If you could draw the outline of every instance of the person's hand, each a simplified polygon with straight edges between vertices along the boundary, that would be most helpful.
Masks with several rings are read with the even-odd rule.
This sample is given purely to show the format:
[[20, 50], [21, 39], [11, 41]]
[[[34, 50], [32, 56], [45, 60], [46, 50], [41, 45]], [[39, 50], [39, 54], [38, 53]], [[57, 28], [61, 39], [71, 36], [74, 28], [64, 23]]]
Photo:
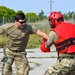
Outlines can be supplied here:
[[47, 41], [47, 39], [43, 38], [41, 42], [41, 44]]
[[41, 43], [40, 47], [41, 51], [47, 53], [45, 52], [50, 52], [50, 49], [45, 48], [45, 44], [47, 40], [48, 39], [43, 38], [41, 42]]

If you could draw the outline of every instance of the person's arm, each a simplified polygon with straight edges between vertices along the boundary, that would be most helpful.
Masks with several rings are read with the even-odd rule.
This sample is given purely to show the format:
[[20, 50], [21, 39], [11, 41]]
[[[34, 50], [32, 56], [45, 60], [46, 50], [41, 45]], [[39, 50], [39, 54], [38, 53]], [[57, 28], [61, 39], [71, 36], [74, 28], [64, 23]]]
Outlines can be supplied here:
[[55, 42], [59, 39], [57, 34], [53, 31], [51, 31], [48, 36], [47, 42], [45, 43], [45, 47], [48, 48], [50, 48], [51, 45], [55, 43], [53, 42]]
[[48, 35], [40, 30], [38, 28], [36, 34], [43, 38], [48, 39]]
[[41, 37], [47, 39], [48, 39], [48, 35], [40, 30], [34, 26], [30, 26], [29, 24], [30, 30], [30, 34], [36, 34]]
[[43, 41], [40, 47], [40, 49], [44, 52], [50, 52], [50, 47], [58, 38], [57, 34], [53, 31], [51, 31], [48, 36], [48, 37], [47, 41]]
[[0, 34], [2, 34], [6, 32], [6, 29], [15, 24], [13, 23], [5, 23], [7, 24], [2, 24], [4, 25], [0, 26]]
[[4, 32], [4, 30], [2, 26], [0, 26], [0, 34], [3, 34]]

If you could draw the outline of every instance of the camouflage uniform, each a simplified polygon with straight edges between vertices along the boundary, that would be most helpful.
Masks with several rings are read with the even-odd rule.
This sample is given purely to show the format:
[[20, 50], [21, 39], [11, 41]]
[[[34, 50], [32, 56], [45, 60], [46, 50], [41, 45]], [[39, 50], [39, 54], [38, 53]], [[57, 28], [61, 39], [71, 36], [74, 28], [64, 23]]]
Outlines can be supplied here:
[[14, 24], [12, 23], [10, 24], [6, 24], [2, 26], [0, 26], [0, 34], [5, 33], [6, 33], [6, 34], [8, 38], [7, 37], [6, 48], [6, 54], [8, 58], [4, 68], [4, 75], [11, 75], [12, 71], [12, 67], [11, 67], [14, 61], [15, 61], [16, 71], [17, 71], [17, 75], [28, 75], [29, 71], [29, 65], [26, 55], [27, 54], [25, 50], [26, 47], [29, 39], [29, 35], [31, 34], [35, 34], [37, 30], [37, 28], [30, 25], [24, 25], [26, 26], [22, 29], [20, 28], [16, 28]]
[[[57, 61], [56, 62], [53, 66], [50, 66], [44, 74], [45, 75], [75, 75], [75, 53], [73, 54], [60, 54]], [[52, 31], [49, 33], [49, 37], [48, 35], [49, 38], [46, 44], [52, 43], [56, 41], [57, 39], [58, 41], [58, 37], [56, 33]]]

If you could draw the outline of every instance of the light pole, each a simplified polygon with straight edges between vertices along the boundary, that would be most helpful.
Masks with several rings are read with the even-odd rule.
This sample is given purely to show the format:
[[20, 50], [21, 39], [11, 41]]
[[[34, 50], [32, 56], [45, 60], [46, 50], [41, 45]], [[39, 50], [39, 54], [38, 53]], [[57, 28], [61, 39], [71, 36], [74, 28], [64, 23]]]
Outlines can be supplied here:
[[50, 0], [50, 14], [52, 11], [52, 0]]
[[50, 14], [52, 11], [52, 3], [54, 3], [54, 1], [50, 0]]
[[3, 23], [4, 25], [4, 21], [5, 15], [4, 13], [3, 19]]

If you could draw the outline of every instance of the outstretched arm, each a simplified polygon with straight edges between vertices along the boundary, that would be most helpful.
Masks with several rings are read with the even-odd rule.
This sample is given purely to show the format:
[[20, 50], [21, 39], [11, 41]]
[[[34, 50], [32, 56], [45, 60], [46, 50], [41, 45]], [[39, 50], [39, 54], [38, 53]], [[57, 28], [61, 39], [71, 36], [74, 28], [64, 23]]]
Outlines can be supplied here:
[[12, 27], [10, 26], [14, 25], [14, 23], [5, 23], [7, 24], [2, 24], [4, 25], [0, 26], [0, 34], [2, 34], [6, 32], [7, 28]]
[[44, 52], [49, 52], [50, 51], [50, 47], [52, 44], [58, 40], [58, 38], [57, 34], [53, 31], [51, 31], [48, 36], [48, 37], [47, 41], [45, 41], [40, 45], [40, 49]]
[[4, 32], [3, 26], [0, 26], [0, 34], [3, 34]]
[[43, 38], [48, 39], [48, 35], [40, 30], [38, 28], [36, 34], [42, 37]]

